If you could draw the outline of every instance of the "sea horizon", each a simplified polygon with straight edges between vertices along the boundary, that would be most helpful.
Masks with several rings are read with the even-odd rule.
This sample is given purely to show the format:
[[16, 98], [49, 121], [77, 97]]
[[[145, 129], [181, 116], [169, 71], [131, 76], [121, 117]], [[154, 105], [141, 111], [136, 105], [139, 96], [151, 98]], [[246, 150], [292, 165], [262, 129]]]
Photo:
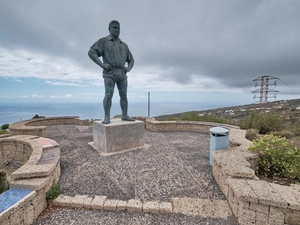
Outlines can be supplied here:
[[[2, 103], [0, 106], [0, 127], [4, 124], [9, 124], [20, 121], [30, 119], [36, 115], [48, 117], [65, 116], [79, 116], [80, 119], [103, 119], [103, 115], [104, 115], [102, 103]], [[241, 105], [241, 103], [225, 102], [155, 102], [150, 102], [150, 117], [173, 114], [191, 111], [198, 111], [226, 107]], [[130, 116], [148, 116], [148, 102], [131, 102], [129, 106], [128, 112]], [[122, 114], [119, 103], [113, 103], [111, 110], [111, 117]]]

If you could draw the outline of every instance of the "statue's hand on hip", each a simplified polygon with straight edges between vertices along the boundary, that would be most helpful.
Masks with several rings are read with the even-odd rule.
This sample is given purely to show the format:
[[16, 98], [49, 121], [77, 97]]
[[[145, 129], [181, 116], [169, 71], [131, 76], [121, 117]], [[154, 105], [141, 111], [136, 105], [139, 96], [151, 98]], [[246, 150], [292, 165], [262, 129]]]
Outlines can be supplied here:
[[125, 72], [126, 73], [130, 71], [130, 69], [129, 68], [124, 66], [123, 68]]
[[112, 70], [112, 68], [110, 64], [104, 64], [106, 63], [102, 64], [102, 68], [106, 69], [108, 71]]

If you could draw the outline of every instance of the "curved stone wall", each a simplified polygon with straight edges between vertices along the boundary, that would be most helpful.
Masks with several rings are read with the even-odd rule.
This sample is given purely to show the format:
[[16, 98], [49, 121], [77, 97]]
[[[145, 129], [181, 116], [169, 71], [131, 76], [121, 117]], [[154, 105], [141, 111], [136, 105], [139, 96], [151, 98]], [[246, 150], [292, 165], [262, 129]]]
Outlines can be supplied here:
[[5, 201], [5, 195], [13, 195], [21, 190], [28, 190], [28, 194], [26, 196], [10, 206], [3, 209], [3, 211], [0, 206], [0, 224], [8, 224], [12, 225], [23, 224], [31, 224], [47, 206], [46, 193], [54, 183], [58, 182], [60, 175], [60, 150], [58, 145], [55, 141], [46, 138], [28, 135], [18, 135], [0, 139], [0, 153], [2, 162], [7, 162], [17, 159], [25, 164], [11, 174], [10, 189], [2, 194], [0, 197], [1, 202]]
[[68, 116], [64, 117], [54, 117], [40, 118], [16, 122], [12, 124], [9, 126], [10, 134], [13, 135], [33, 135], [42, 137], [46, 137], [46, 127], [51, 125], [64, 124], [73, 124], [84, 125], [88, 125], [89, 121], [87, 120], [80, 120], [79, 117], [71, 116]]

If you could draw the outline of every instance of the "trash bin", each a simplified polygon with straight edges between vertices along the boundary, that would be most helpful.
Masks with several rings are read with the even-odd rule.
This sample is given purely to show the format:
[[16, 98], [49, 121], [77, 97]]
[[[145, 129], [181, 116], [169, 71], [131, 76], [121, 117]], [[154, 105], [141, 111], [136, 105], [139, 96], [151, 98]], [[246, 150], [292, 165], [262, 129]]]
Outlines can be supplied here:
[[212, 152], [214, 152], [214, 151], [228, 148], [229, 144], [229, 130], [222, 127], [215, 127], [210, 129], [210, 164], [213, 165], [213, 161]]

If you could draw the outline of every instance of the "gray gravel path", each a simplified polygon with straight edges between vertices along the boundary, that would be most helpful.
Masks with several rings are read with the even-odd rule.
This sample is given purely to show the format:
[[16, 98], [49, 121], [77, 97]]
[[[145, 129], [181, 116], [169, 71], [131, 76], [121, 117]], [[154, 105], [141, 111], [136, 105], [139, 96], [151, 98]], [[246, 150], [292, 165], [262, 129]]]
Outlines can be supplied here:
[[[91, 126], [57, 125], [46, 128], [48, 137], [58, 142], [61, 150], [61, 177], [60, 182], [62, 194], [71, 196], [80, 195], [104, 195], [111, 199], [127, 200], [132, 199], [139, 199], [143, 201], [165, 201], [170, 202], [171, 197], [185, 197], [207, 199], [226, 199], [222, 193], [212, 175], [212, 168], [209, 163], [209, 135], [192, 132], [157, 132], [145, 131], [146, 142], [150, 147], [116, 155], [108, 156], [102, 156], [87, 143], [93, 141]], [[237, 224], [235, 217], [228, 219], [210, 219], [177, 215], [166, 215], [136, 214], [124, 212], [112, 212], [71, 209], [52, 209], [37, 220], [35, 224]]]
[[187, 216], [180, 214], [159, 214], [139, 213], [125, 212], [90, 210], [75, 209], [59, 208], [53, 208], [47, 211], [44, 215], [39, 217], [33, 225], [90, 225], [98, 224], [105, 225], [238, 225], [235, 218], [233, 216], [224, 219], [206, 218]]

